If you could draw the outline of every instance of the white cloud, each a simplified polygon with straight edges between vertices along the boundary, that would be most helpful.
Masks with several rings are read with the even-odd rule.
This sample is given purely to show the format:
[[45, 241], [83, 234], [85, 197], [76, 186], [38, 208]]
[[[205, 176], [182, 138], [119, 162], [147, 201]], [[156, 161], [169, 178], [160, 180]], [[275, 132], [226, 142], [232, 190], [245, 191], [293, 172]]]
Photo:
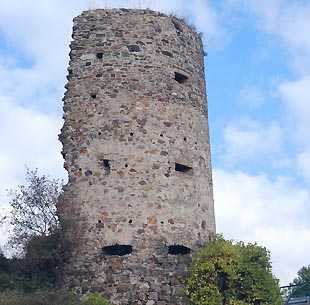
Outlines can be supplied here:
[[1, 189], [0, 190], [0, 204], [7, 203], [6, 192], [6, 188], [14, 188], [23, 181], [26, 165], [33, 169], [38, 167], [41, 173], [49, 174], [54, 177], [64, 177], [65, 175], [62, 169], [63, 160], [60, 154], [61, 145], [57, 138], [62, 122], [59, 118], [43, 114], [34, 110], [24, 108], [8, 101], [4, 96], [0, 96], [0, 106], [1, 110], [0, 117], [0, 136], [1, 140], [0, 149], [0, 169], [1, 173], [0, 180]]
[[310, 181], [310, 151], [305, 151], [297, 155], [297, 167], [299, 171], [307, 181]]
[[273, 0], [272, 0], [250, 0], [246, 2], [245, 7], [255, 14], [258, 26], [266, 32], [280, 38], [285, 44], [287, 49], [286, 50], [290, 56], [292, 65], [302, 73], [310, 73], [310, 4], [308, 1]]
[[310, 76], [305, 76], [296, 81], [289, 82], [285, 82], [279, 85], [278, 90], [280, 95], [283, 99], [289, 120], [291, 120], [292, 128], [291, 137], [295, 137], [298, 136], [298, 141], [304, 145], [310, 147], [310, 132], [309, 134], [310, 126], [310, 90], [309, 92], [310, 84]]
[[224, 143], [225, 151], [222, 157], [223, 160], [227, 166], [233, 166], [241, 161], [249, 161], [265, 159], [272, 159], [272, 155], [282, 151], [283, 131], [276, 123], [272, 123], [268, 126], [264, 126], [259, 122], [244, 118], [239, 120], [239, 122], [235, 122], [228, 124], [224, 131]]
[[279, 177], [272, 181], [264, 174], [252, 176], [242, 172], [237, 172], [231, 173], [218, 169], [213, 170], [214, 182], [215, 206], [217, 224], [217, 232], [223, 232], [225, 237], [248, 242], [257, 242], [261, 245], [266, 246], [271, 252], [271, 256], [274, 263], [274, 270], [276, 274], [281, 280], [282, 284], [290, 283], [298, 270], [302, 265], [308, 264], [308, 248], [310, 241], [310, 224], [308, 219], [310, 212], [310, 194], [308, 190], [297, 186], [289, 179], [284, 177]]
[[249, 85], [244, 87], [240, 90], [239, 97], [240, 103], [243, 107], [253, 109], [253, 108], [257, 108], [262, 105], [265, 101], [265, 97], [263, 91], [257, 87], [252, 85]]

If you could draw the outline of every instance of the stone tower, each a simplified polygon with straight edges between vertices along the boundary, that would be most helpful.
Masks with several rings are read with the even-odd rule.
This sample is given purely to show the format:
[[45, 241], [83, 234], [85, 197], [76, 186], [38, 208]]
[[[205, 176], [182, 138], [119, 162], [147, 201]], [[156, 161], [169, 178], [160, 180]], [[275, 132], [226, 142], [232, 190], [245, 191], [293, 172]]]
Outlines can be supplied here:
[[62, 221], [68, 221], [72, 226], [68, 232], [75, 241], [71, 256], [65, 268], [67, 286], [81, 288], [84, 293], [90, 290], [98, 291], [114, 304], [184, 304], [185, 300], [179, 279], [187, 274], [190, 262], [197, 249], [207, 242], [215, 234], [210, 151], [203, 59], [204, 54], [201, 40], [198, 34], [182, 20], [149, 10], [110, 9], [86, 11], [74, 19], [67, 89], [64, 99], [64, 124], [60, 137], [69, 178], [64, 194], [58, 205], [58, 212]]

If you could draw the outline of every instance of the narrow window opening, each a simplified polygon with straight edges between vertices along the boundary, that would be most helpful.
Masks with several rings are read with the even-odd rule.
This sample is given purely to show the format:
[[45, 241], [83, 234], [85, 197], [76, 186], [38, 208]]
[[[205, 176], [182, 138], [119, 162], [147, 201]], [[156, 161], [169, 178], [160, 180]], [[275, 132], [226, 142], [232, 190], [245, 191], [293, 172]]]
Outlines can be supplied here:
[[177, 72], [175, 72], [175, 75], [174, 79], [179, 83], [185, 83], [188, 79], [189, 78], [185, 75]]
[[110, 160], [107, 159], [103, 159], [103, 165], [105, 172], [105, 173], [107, 176], [110, 172]]
[[128, 222], [130, 223], [128, 224], [133, 224], [131, 223], [133, 222], [131, 218]]
[[175, 163], [175, 170], [180, 172], [187, 173], [191, 172], [192, 171], [192, 167], [190, 167], [186, 165], [178, 163]]
[[172, 245], [168, 246], [168, 254], [175, 255], [185, 255], [190, 253], [191, 251], [191, 249], [187, 247], [180, 245]]
[[128, 164], [125, 164], [125, 168], [128, 168]]
[[100, 52], [96, 54], [96, 56], [98, 59], [102, 59], [103, 58], [103, 54], [104, 53]]
[[96, 94], [92, 94], [91, 97], [93, 99], [97, 98], [96, 97]]
[[122, 245], [114, 244], [116, 245], [107, 246], [102, 248], [102, 253], [105, 255], [112, 255], [123, 256], [129, 254], [131, 254], [133, 249], [131, 245]]
[[98, 223], [101, 223], [101, 220], [98, 220]]
[[131, 131], [130, 136], [134, 136], [134, 133], [132, 132]]
[[185, 141], [187, 141], [187, 138], [185, 137], [182, 139]]
[[86, 62], [86, 66], [90, 66], [91, 64], [91, 62]]
[[163, 137], [163, 134], [161, 132], [160, 137]]

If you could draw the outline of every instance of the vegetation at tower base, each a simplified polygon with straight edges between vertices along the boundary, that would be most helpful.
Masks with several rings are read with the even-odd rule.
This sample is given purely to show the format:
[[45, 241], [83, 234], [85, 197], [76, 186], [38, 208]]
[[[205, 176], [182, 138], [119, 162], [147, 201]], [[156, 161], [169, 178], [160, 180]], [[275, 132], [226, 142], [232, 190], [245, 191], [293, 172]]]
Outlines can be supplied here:
[[257, 305], [269, 304], [278, 305], [283, 304], [280, 293], [280, 289], [276, 280], [272, 274], [270, 256], [267, 249], [256, 244], [245, 244], [242, 242], [235, 244], [230, 240], [226, 240], [218, 234], [215, 239], [207, 244], [207, 246], [200, 250], [192, 264], [190, 275], [185, 284], [185, 292], [190, 301], [189, 305], [217, 305], [221, 304], [230, 305], [246, 305], [250, 304]]
[[0, 305], [111, 305], [109, 302], [102, 298], [99, 294], [95, 293], [91, 293], [85, 298], [81, 300], [81, 295], [69, 291], [45, 289], [46, 290], [39, 290], [35, 292], [31, 293], [24, 293], [17, 291], [9, 291], [0, 293]]
[[4, 255], [1, 256], [0, 267], [3, 272], [0, 281], [2, 281], [1, 289], [13, 289], [17, 288], [24, 291], [30, 291], [34, 287], [40, 287], [46, 284], [54, 285], [60, 282], [62, 266], [70, 250], [71, 241], [64, 239], [65, 225], [60, 226], [56, 210], [56, 204], [62, 191], [62, 182], [55, 179], [50, 179], [47, 175], [39, 176], [37, 168], [35, 171], [27, 169], [26, 176], [26, 184], [18, 187], [18, 190], [9, 190], [8, 194], [11, 198], [10, 204], [12, 209], [8, 217], [13, 228], [12, 234], [9, 238], [9, 245], [15, 250], [13, 259], [6, 259]]
[[39, 176], [37, 170], [31, 170], [27, 167], [26, 178], [27, 185], [21, 185], [18, 190], [8, 190], [8, 196], [11, 197], [10, 204], [12, 209], [10, 215], [10, 223], [13, 227], [13, 230], [9, 240], [9, 244], [16, 249], [18, 254], [25, 253], [30, 242], [34, 243], [35, 240], [46, 237], [55, 233], [59, 230], [59, 222], [56, 213], [56, 203], [61, 193], [63, 184], [61, 181], [54, 179], [50, 179], [47, 175]]

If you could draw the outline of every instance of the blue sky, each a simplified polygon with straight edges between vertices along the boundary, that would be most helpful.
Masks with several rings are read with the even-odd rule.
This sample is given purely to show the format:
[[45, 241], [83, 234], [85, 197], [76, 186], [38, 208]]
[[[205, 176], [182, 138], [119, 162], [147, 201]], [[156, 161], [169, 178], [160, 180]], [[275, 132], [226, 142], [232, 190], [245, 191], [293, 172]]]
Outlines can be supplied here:
[[[0, 2], [0, 206], [6, 210], [8, 203], [5, 189], [15, 188], [24, 182], [25, 169], [24, 165], [55, 178], [66, 178], [57, 135], [62, 125], [62, 100], [66, 78], [73, 17], [88, 9], [118, 7], [149, 8], [183, 17], [203, 33], [206, 56], [205, 63], [213, 169], [214, 191], [217, 231], [223, 233], [226, 238], [248, 242], [256, 242], [267, 247], [271, 252], [275, 275], [285, 284], [291, 281], [300, 267], [309, 264], [310, 238], [310, 37], [310, 0], [199, 0], [185, 1], [179, 0], [159, 1], [42, 0], [12, 0]], [[2, 227], [2, 244], [7, 234]]]

